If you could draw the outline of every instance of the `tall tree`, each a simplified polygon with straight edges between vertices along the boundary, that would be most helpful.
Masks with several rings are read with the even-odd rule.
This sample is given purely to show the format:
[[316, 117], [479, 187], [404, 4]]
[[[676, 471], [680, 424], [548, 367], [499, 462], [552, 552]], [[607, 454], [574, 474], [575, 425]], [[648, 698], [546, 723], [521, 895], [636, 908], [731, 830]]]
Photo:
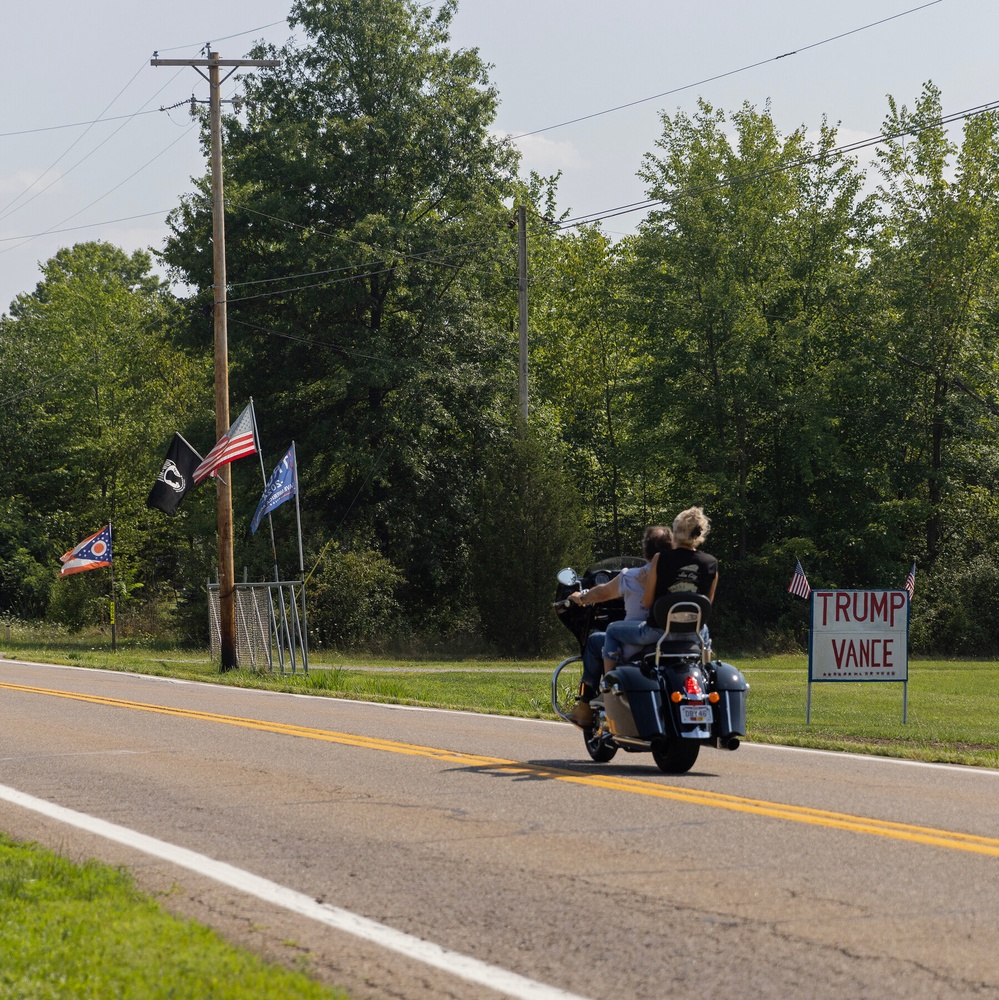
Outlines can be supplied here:
[[702, 101], [696, 115], [664, 116], [659, 152], [646, 157], [642, 173], [651, 197], [661, 202], [639, 230], [631, 276], [634, 317], [647, 341], [641, 395], [650, 452], [660, 454], [667, 473], [662, 501], [667, 511], [701, 502], [714, 517], [713, 547], [744, 577], [744, 600], [765, 574], [784, 573], [785, 540], [808, 537], [831, 526], [815, 523], [830, 510], [812, 505], [817, 481], [833, 482], [841, 466], [836, 414], [825, 388], [830, 369], [841, 363], [840, 348], [858, 323], [856, 281], [862, 223], [857, 208], [861, 177], [852, 163], [833, 157], [834, 131], [826, 125], [813, 145], [801, 129], [782, 138], [768, 113], [747, 105], [729, 117]]
[[648, 513], [642, 504], [645, 463], [633, 446], [636, 409], [634, 397], [636, 373], [645, 351], [629, 326], [622, 256], [628, 244], [614, 246], [608, 237], [592, 226], [570, 233], [545, 233], [545, 224], [540, 224], [541, 235], [531, 241], [531, 382], [536, 418], [553, 424], [566, 444], [566, 464], [590, 513], [596, 550], [605, 554], [635, 552]]
[[[241, 397], [253, 395], [270, 416], [261, 430], [270, 451], [298, 440], [308, 525], [380, 550], [416, 585], [408, 596], [425, 605], [461, 598], [467, 555], [464, 529], [472, 515], [474, 469], [516, 385], [516, 343], [509, 318], [515, 315], [515, 233], [508, 227], [516, 157], [510, 144], [490, 134], [497, 97], [477, 52], [449, 48], [447, 32], [456, 4], [446, 1], [436, 12], [410, 0], [296, 0], [289, 19], [304, 41], [254, 53], [280, 59], [280, 68], [244, 79], [246, 115], [229, 117], [225, 126], [231, 387]], [[206, 181], [173, 215], [165, 259], [186, 281], [202, 289], [210, 285], [210, 218]]]
[[970, 504], [992, 519], [973, 486], [996, 482], [995, 463], [980, 461], [991, 452], [999, 409], [995, 402], [995, 338], [999, 268], [999, 115], [992, 111], [967, 120], [960, 146], [947, 135], [938, 88], [928, 83], [911, 111], [892, 100], [883, 130], [889, 137], [879, 149], [882, 219], [871, 268], [882, 297], [881, 328], [889, 342], [886, 359], [896, 383], [905, 387], [900, 405], [907, 418], [894, 444], [904, 463], [898, 492], [915, 496], [922, 505], [923, 539], [916, 550], [930, 567], [939, 558], [955, 525], [954, 514]]
[[[144, 503], [172, 431], [183, 421], [203, 381], [203, 370], [166, 344], [163, 334], [173, 304], [164, 282], [150, 273], [151, 259], [146, 252], [127, 253], [107, 243], [84, 243], [60, 251], [42, 266], [42, 279], [33, 293], [19, 295], [0, 324], [0, 434], [6, 458], [0, 473], [7, 514], [21, 530], [5, 537], [14, 549], [0, 555], [0, 565], [10, 559], [23, 564], [28, 554], [48, 571], [38, 579], [54, 579], [58, 555], [111, 519], [116, 525], [115, 558], [123, 564], [122, 582], [147, 580], [151, 566], [140, 558], [150, 525]], [[30, 603], [34, 612], [43, 611], [48, 596], [39, 584]], [[21, 600], [12, 589], [4, 598], [14, 604]]]

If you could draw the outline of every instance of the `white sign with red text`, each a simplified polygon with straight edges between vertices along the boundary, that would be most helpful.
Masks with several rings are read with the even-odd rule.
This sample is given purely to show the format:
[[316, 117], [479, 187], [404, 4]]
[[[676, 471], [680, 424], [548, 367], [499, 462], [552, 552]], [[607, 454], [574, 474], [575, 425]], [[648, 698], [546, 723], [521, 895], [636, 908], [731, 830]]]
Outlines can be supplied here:
[[811, 590], [812, 614], [809, 659], [809, 681], [907, 681], [908, 656], [907, 641], [909, 618], [908, 594], [903, 590]]

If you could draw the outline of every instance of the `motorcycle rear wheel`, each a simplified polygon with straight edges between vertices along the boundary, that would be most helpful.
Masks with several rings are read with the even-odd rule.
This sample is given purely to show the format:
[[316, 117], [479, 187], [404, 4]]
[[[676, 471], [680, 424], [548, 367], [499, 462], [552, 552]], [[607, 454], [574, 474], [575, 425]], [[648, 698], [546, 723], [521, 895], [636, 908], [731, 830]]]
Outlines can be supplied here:
[[687, 773], [695, 763], [699, 753], [700, 744], [692, 740], [676, 739], [669, 739], [654, 743], [652, 747], [652, 754], [656, 764], [663, 773], [674, 774]]
[[611, 760], [615, 755], [618, 749], [615, 745], [606, 743], [598, 737], [593, 737], [593, 729], [587, 729], [583, 731], [584, 739], [587, 751], [592, 760], [599, 763], [605, 763]]

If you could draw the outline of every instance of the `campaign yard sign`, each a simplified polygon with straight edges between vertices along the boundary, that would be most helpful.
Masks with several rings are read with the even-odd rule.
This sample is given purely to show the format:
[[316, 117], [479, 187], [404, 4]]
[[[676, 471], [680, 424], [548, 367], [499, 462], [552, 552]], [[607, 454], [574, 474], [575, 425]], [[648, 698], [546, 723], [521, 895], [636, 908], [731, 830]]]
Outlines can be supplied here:
[[908, 663], [909, 594], [904, 590], [811, 590], [811, 625], [809, 641], [809, 679], [808, 718], [810, 722], [811, 684], [815, 682], [860, 681], [893, 681], [903, 683], [903, 722], [906, 714]]

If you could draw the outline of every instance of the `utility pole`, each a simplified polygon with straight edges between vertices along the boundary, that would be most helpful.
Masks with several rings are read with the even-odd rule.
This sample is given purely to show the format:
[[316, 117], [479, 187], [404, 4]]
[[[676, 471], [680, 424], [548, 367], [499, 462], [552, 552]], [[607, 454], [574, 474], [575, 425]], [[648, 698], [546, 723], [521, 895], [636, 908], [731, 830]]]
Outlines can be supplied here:
[[[227, 338], [225, 237], [221, 132], [221, 83], [240, 67], [277, 67], [280, 60], [222, 60], [218, 53], [209, 51], [208, 59], [160, 59], [153, 56], [151, 66], [191, 66], [210, 83], [211, 165], [213, 232], [213, 272], [214, 368], [216, 424], [216, 442], [229, 430], [228, 355]], [[229, 477], [216, 476], [217, 503], [221, 669], [226, 672], [236, 667], [235, 615], [235, 583], [232, 530], [232, 501]], [[220, 67], [232, 67], [224, 78], [220, 78]], [[201, 71], [207, 67], [208, 75]]]
[[519, 354], [519, 402], [521, 417], [526, 427], [528, 420], [528, 284], [526, 206], [522, 204], [518, 206], [517, 222], [518, 226], [518, 298]]

